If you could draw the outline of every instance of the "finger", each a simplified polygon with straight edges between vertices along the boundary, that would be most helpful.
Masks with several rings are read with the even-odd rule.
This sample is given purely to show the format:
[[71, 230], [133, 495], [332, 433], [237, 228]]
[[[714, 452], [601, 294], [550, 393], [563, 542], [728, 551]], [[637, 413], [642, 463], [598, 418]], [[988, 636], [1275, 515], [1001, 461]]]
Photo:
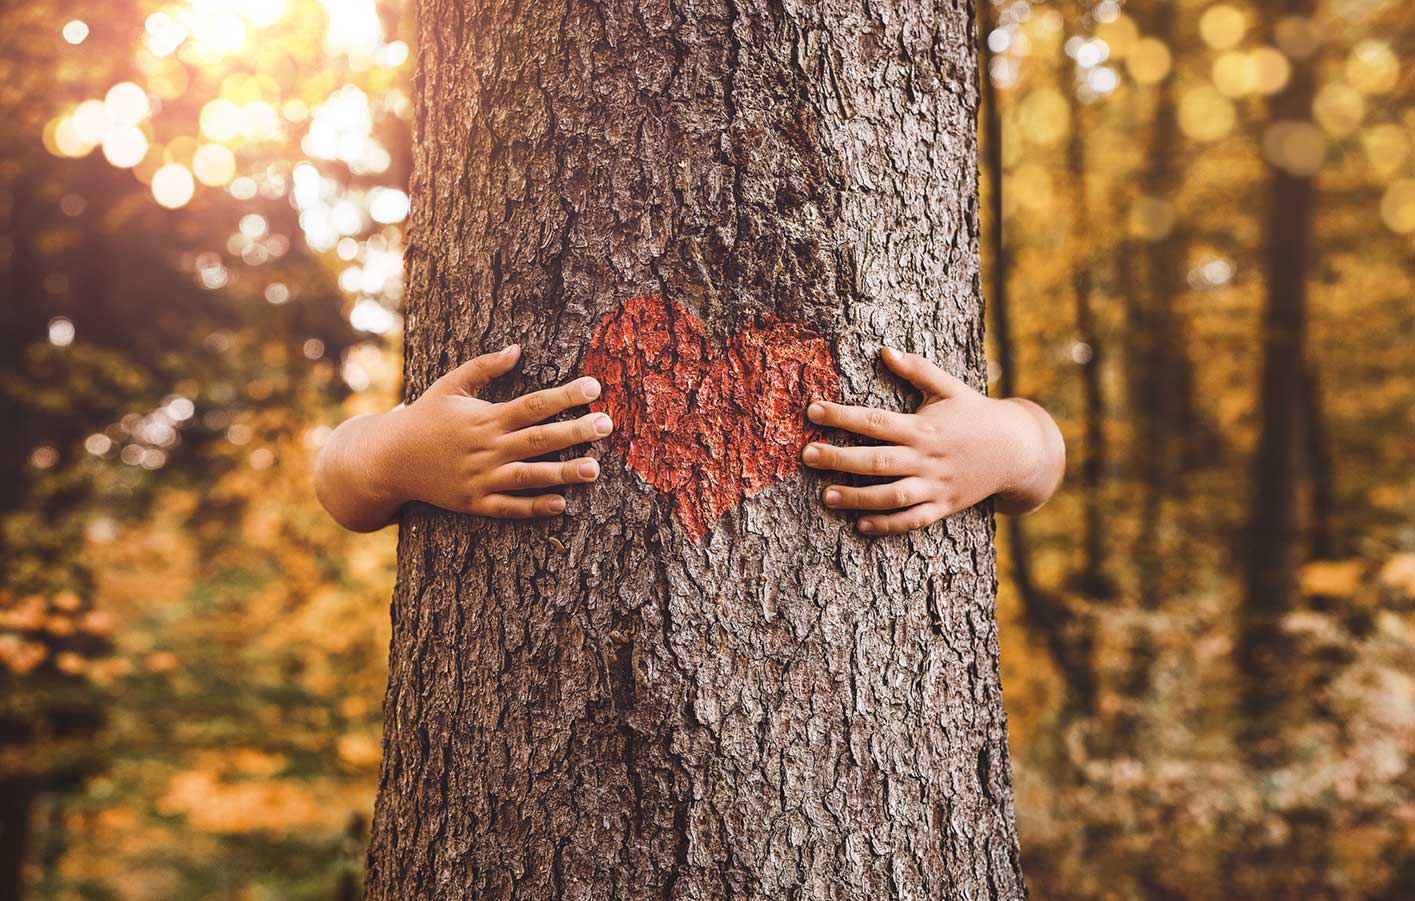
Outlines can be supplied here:
[[600, 470], [597, 462], [590, 458], [581, 458], [573, 460], [560, 462], [512, 462], [499, 467], [492, 473], [489, 486], [499, 491], [530, 489], [591, 482], [597, 479]]
[[890, 483], [861, 487], [834, 485], [827, 487], [822, 496], [825, 505], [833, 509], [892, 510], [910, 507], [928, 500], [928, 485], [924, 479], [917, 477], [908, 477]]
[[584, 377], [563, 385], [525, 394], [502, 405], [501, 418], [508, 429], [520, 429], [546, 419], [572, 407], [585, 404], [597, 398], [601, 392], [600, 382], [590, 377]]
[[912, 475], [917, 469], [917, 456], [911, 448], [895, 446], [857, 447], [840, 447], [817, 442], [807, 445], [801, 457], [805, 463], [813, 468], [839, 471], [866, 475], [897, 476]]
[[807, 412], [809, 418], [817, 424], [846, 430], [878, 439], [899, 443], [905, 443], [913, 431], [910, 427], [911, 415], [898, 413], [875, 408], [845, 405], [826, 401], [816, 401], [809, 406]]
[[507, 459], [519, 460], [597, 440], [610, 434], [614, 426], [609, 416], [603, 413], [590, 413], [571, 421], [538, 425], [512, 432], [506, 435], [503, 451]]
[[920, 355], [900, 351], [886, 347], [881, 352], [887, 366], [897, 375], [909, 381], [916, 387], [928, 394], [947, 398], [971, 391], [971, 387]]
[[430, 390], [455, 391], [473, 395], [492, 380], [506, 373], [514, 366], [520, 355], [520, 345], [512, 344], [499, 351], [478, 356], [460, 365], [438, 379]]
[[561, 495], [547, 494], [530, 497], [517, 496], [502, 494], [492, 494], [484, 497], [474, 512], [484, 516], [502, 519], [526, 519], [558, 515], [564, 512], [565, 500]]
[[916, 505], [908, 509], [885, 515], [876, 515], [861, 517], [857, 523], [857, 528], [863, 533], [873, 535], [902, 533], [926, 527], [944, 516], [946, 512], [941, 505], [931, 502]]

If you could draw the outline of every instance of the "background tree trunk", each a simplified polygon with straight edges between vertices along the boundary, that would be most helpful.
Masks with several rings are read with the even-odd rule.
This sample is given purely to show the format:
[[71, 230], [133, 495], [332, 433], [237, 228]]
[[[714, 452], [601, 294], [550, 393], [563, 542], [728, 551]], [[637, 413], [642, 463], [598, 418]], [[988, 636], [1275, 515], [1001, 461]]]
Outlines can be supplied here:
[[[1301, 702], [1296, 696], [1290, 640], [1280, 622], [1295, 607], [1295, 574], [1303, 553], [1299, 540], [1298, 478], [1301, 458], [1310, 436], [1304, 427], [1303, 405], [1309, 398], [1306, 361], [1307, 275], [1317, 198], [1312, 178], [1271, 166], [1270, 192], [1262, 239], [1266, 289], [1261, 325], [1262, 347], [1258, 402], [1260, 429], [1253, 473], [1254, 490], [1249, 514], [1245, 596], [1240, 610], [1237, 661], [1244, 679], [1242, 703], [1243, 735], [1248, 752], [1258, 763], [1271, 763], [1285, 751], [1278, 746], [1285, 716], [1292, 716], [1292, 705]], [[1293, 67], [1292, 79], [1271, 101], [1270, 114], [1274, 121], [1300, 120], [1309, 113], [1315, 91], [1313, 63], [1305, 61]], [[1269, 3], [1268, 20], [1274, 23], [1283, 15], [1312, 13], [1313, 2]]]
[[[551, 523], [503, 524], [411, 506], [402, 517], [382, 776], [369, 857], [369, 898], [1017, 897], [1022, 895], [993, 602], [996, 579], [989, 513], [975, 508], [913, 535], [869, 542], [818, 503], [819, 479], [797, 472], [729, 510], [695, 541], [672, 508], [618, 453], [604, 453], [601, 482], [571, 495], [568, 515]], [[983, 362], [976, 187], [977, 86], [971, 3], [745, 3], [470, 4], [460, 0], [422, 0], [405, 365], [409, 398], [467, 356], [519, 340], [527, 351], [505, 394], [557, 383], [581, 372], [590, 337], [631, 297], [662, 296], [703, 323], [698, 349], [713, 354], [732, 337], [776, 317], [827, 340], [845, 401], [903, 405], [911, 400], [875, 363], [882, 342], [921, 351], [981, 387]], [[765, 427], [773, 416], [742, 391], [731, 414]], [[650, 454], [650, 467], [691, 466]]]

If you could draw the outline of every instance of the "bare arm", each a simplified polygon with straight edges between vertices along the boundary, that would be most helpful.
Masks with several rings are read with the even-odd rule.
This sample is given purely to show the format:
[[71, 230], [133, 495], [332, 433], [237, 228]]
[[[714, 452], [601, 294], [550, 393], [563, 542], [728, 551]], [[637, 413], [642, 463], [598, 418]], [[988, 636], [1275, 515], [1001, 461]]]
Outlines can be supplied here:
[[864, 487], [830, 485], [823, 491], [823, 503], [835, 509], [869, 511], [856, 524], [866, 534], [901, 532], [919, 528], [993, 496], [998, 511], [1014, 515], [1030, 512], [1045, 503], [1059, 486], [1065, 468], [1065, 444], [1054, 421], [1041, 406], [1023, 399], [990, 399], [919, 355], [884, 349], [885, 365], [924, 392], [924, 402], [911, 414], [820, 401], [810, 405], [807, 416], [819, 424], [843, 429], [885, 442], [883, 446], [844, 447], [818, 442], [804, 448], [803, 461], [814, 468], [878, 476], [896, 476], [896, 481]]
[[520, 347], [513, 345], [498, 352], [479, 356], [440, 378], [412, 404], [387, 413], [353, 417], [334, 430], [315, 462], [316, 497], [335, 520], [353, 531], [373, 531], [392, 523], [404, 502], [420, 501], [455, 511], [499, 518], [526, 518], [558, 515], [565, 510], [565, 497], [553, 492], [528, 495], [510, 492], [590, 482], [598, 478], [599, 464], [591, 458], [544, 462], [527, 459], [606, 437], [612, 430], [612, 420], [603, 413], [587, 414], [569, 422], [541, 423], [562, 411], [588, 403], [600, 394], [599, 382], [587, 377], [497, 404], [478, 399], [475, 394], [493, 379], [510, 371], [519, 358]]

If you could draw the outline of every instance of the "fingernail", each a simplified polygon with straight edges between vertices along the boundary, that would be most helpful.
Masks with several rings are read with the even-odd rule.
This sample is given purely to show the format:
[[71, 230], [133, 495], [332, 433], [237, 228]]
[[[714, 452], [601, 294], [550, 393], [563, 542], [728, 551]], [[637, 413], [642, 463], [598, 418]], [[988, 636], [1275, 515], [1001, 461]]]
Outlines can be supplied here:
[[601, 391], [601, 385], [596, 379], [590, 378], [584, 383], [583, 388], [584, 395], [589, 399], [593, 399], [599, 396]]
[[872, 520], [863, 519], [858, 522], [858, 529], [862, 532], [869, 533], [867, 532], [872, 532], [876, 529]]
[[556, 496], [549, 501], [549, 507], [551, 511], [556, 513], [563, 512], [566, 506], [564, 498]]
[[825, 415], [825, 409], [820, 403], [813, 403], [809, 405], [807, 412], [809, 417], [814, 420], [819, 419]]
[[519, 351], [519, 344], [514, 343], [504, 348], [502, 352], [504, 354], [512, 354]]
[[594, 419], [594, 427], [596, 432], [601, 435], [607, 435], [613, 430], [613, 423], [609, 416], [601, 414]]
[[578, 468], [578, 472], [581, 477], [588, 479], [594, 478], [598, 471], [598, 465], [592, 461], [584, 461], [579, 464]]
[[824, 501], [827, 505], [832, 506], [838, 504], [841, 498], [841, 493], [836, 489], [832, 488], [827, 490], [824, 494]]
[[803, 452], [803, 460], [807, 463], [813, 463], [818, 461], [821, 455], [819, 448], [814, 445], [808, 445]]

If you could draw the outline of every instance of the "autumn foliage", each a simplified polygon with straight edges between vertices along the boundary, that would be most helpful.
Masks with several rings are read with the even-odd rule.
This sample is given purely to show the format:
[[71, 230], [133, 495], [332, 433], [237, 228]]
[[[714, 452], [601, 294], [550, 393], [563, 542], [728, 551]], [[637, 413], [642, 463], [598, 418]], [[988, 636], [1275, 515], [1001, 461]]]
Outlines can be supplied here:
[[[1004, 530], [999, 612], [1025, 871], [1039, 897], [1410, 897], [1415, 884], [1415, 448], [1415, 307], [1415, 117], [1405, 65], [1415, 25], [1397, 0], [1041, 2], [981, 3], [984, 233], [1000, 222], [1002, 239], [985, 247], [993, 384], [1041, 401], [1060, 421], [1071, 453], [1068, 485], [1044, 510]], [[0, 458], [0, 894], [58, 898], [356, 897], [377, 778], [395, 536], [342, 533], [319, 509], [309, 488], [311, 458], [335, 422], [396, 403], [413, 55], [400, 0], [90, 0], [0, 7], [0, 346]], [[708, 520], [720, 512], [708, 496], [685, 515]]]

